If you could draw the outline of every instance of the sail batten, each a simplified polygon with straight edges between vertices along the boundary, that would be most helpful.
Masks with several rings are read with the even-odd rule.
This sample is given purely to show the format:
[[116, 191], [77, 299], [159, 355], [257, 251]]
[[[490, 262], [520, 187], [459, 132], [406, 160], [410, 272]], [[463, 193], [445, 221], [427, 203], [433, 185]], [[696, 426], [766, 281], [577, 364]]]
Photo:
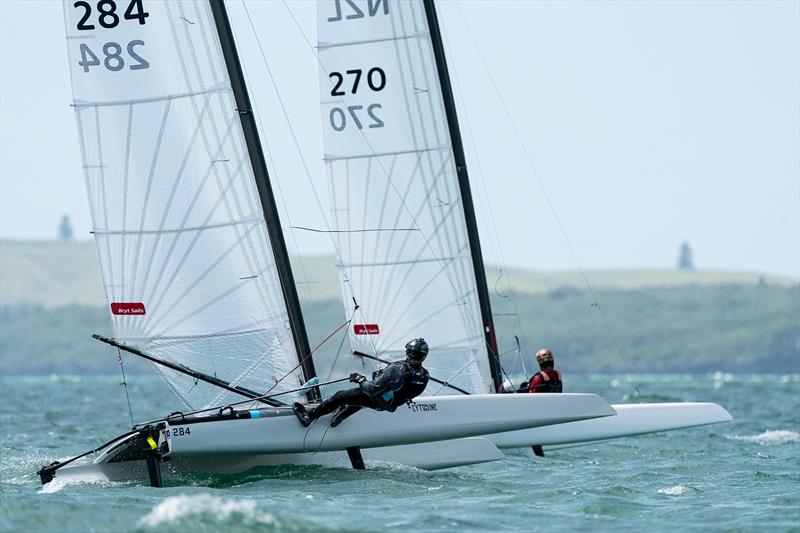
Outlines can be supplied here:
[[[127, 13], [103, 14], [92, 3], [65, 1], [64, 8], [73, 96], [95, 241], [115, 337], [121, 342], [162, 359], [252, 390], [279, 392], [296, 388], [304, 379], [297, 366], [298, 352], [265, 213], [261, 202], [233, 88], [211, 7], [207, 2], [139, 2]], [[235, 395], [168, 369], [156, 368], [173, 391], [190, 408], [200, 408], [234, 399]]]
[[[349, 155], [326, 155], [322, 158], [325, 163], [343, 160], [364, 159], [371, 159], [392, 156], [415, 154], [424, 154], [430, 152], [445, 152], [450, 150], [449, 146], [442, 145], [424, 148], [397, 151], [371, 152]], [[329, 102], [323, 102], [323, 105], [327, 103]]]
[[164, 102], [213, 94], [218, 93], [224, 93], [230, 89], [223, 85], [209, 87], [199, 91], [188, 92], [177, 94], [169, 94], [144, 98], [138, 98], [119, 100], [87, 101], [75, 100], [72, 105], [76, 110], [81, 110], [86, 108], [103, 107], [108, 107], [158, 102]]
[[174, 228], [170, 228], [154, 230], [147, 230], [135, 231], [122, 229], [118, 230], [110, 230], [99, 228], [93, 230], [94, 235], [98, 236], [109, 235], [142, 235], [175, 234], [185, 232], [201, 231], [209, 229], [222, 228], [237, 225], [260, 224], [264, 223], [264, 217], [255, 217], [249, 219], [239, 220], [202, 226], [198, 226]]
[[317, 49], [321, 50], [333, 48], [350, 46], [391, 41], [398, 41], [406, 39], [428, 38], [430, 34], [424, 33], [413, 33], [415, 34], [401, 35], [381, 38], [362, 40], [346, 41], [335, 43], [318, 42]]

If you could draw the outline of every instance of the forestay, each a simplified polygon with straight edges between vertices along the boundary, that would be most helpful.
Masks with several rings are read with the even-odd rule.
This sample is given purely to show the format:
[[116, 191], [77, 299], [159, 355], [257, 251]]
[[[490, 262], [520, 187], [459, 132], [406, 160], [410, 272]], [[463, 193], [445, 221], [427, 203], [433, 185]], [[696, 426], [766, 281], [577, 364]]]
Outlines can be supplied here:
[[[148, 353], [256, 391], [265, 391], [297, 364], [297, 355], [231, 87], [208, 4], [204, 2], [143, 2], [139, 0], [64, 1], [64, 8], [74, 102], [95, 239], [115, 337]], [[173, 371], [155, 367], [188, 407], [197, 408], [241, 398]], [[273, 391], [295, 388], [301, 380], [298, 369]]]
[[[441, 90], [424, 7], [421, 1], [357, 0], [320, 0], [318, 7], [318, 48], [321, 67], [321, 100], [325, 158], [332, 199], [332, 224], [341, 262], [345, 306], [349, 317], [353, 310], [352, 294], [360, 306], [349, 331], [352, 349], [392, 360], [403, 356], [405, 342], [414, 337], [424, 336], [432, 348], [426, 366], [433, 375], [475, 394], [492, 392], [492, 383], [464, 215]], [[455, 391], [445, 388], [440, 393], [451, 394]], [[427, 393], [437, 392], [431, 384]]]

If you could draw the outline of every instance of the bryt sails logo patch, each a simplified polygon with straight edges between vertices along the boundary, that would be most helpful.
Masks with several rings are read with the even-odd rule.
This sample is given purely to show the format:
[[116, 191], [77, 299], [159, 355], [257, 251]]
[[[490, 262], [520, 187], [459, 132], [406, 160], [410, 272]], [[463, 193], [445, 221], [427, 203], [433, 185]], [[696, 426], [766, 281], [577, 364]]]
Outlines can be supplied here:
[[114, 302], [110, 304], [111, 306], [111, 311], [113, 315], [145, 315], [146, 313], [144, 304], [139, 302]]
[[379, 326], [378, 324], [354, 324], [354, 335], [376, 335], [380, 333]]

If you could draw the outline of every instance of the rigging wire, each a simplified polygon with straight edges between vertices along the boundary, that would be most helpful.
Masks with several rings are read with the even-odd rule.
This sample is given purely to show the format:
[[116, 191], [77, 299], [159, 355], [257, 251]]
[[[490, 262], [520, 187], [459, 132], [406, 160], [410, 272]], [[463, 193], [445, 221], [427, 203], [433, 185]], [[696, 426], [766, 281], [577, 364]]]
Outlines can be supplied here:
[[117, 347], [118, 355], [118, 360], [121, 371], [122, 376], [122, 380], [121, 384], [124, 388], [125, 395], [129, 412], [130, 419], [132, 428], [134, 425], [134, 418], [132, 413], [132, 409], [130, 401], [127, 383], [126, 376], [124, 370], [124, 363], [121, 350]]
[[[303, 278], [303, 280], [308, 281], [308, 277], [304, 262], [300, 253], [300, 249], [295, 231], [290, 231], [292, 241]], [[271, 180], [277, 187], [284, 213], [291, 229], [293, 227], [290, 213], [280, 180], [278, 179]], [[268, 130], [264, 128], [262, 116], [256, 99], [252, 99], [251, 105], [255, 114], [258, 124], [259, 130], [266, 138]], [[276, 164], [271, 152], [269, 141], [262, 144], [270, 165], [275, 171], [273, 175], [277, 178], [278, 174]], [[248, 75], [246, 67], [246, 63], [242, 63], [242, 70], [247, 80], [248, 86], [253, 86]], [[311, 305], [315, 304], [313, 293], [309, 287], [305, 288]], [[254, 28], [252, 21], [249, 22], [260, 48], [261, 46]], [[249, 19], [249, 14], [244, 0], [242, 2]]]
[[[275, 92], [276, 96], [296, 150], [301, 161], [307, 181], [312, 191], [320, 215], [326, 228], [329, 232], [329, 238], [333, 248], [341, 274], [342, 282], [350, 294], [351, 298], [356, 299], [355, 291], [350, 281], [351, 277], [346, 269], [342, 255], [336, 240], [330, 232], [331, 226], [325, 213], [325, 209], [319, 195], [308, 164], [302, 150], [284, 102], [266, 56], [264, 49], [247, 5], [246, 0], [242, 0], [242, 4], [250, 26], [256, 41], [265, 68]], [[283, 3], [307, 44], [311, 45], [287, 4]], [[377, 350], [372, 339], [370, 339], [373, 349]], [[296, 243], [295, 232], [291, 232]], [[284, 200], [284, 210], [286, 205]]]
[[[476, 167], [477, 181], [482, 190], [482, 198], [479, 194], [478, 199], [483, 199], [488, 212], [489, 225], [493, 239], [488, 239], [490, 246], [493, 250], [495, 257], [499, 259], [502, 266], [495, 287], [505, 273], [508, 279], [509, 295], [515, 318], [516, 328], [524, 338], [528, 335], [522, 324], [516, 299], [502, 246], [494, 212], [489, 196], [487, 183], [481, 162], [477, 143], [476, 143], [469, 113], [462, 113], [464, 128], [472, 148], [471, 154], [474, 159]], [[462, 109], [467, 109], [465, 100], [461, 89], [461, 85], [458, 81], [458, 70], [453, 63], [451, 70], [456, 81], [454, 85], [454, 92], [460, 103]], [[526, 378], [530, 377], [527, 368], [521, 349], [517, 351]], [[441, 32], [448, 49], [452, 49], [449, 45], [446, 32]], [[494, 316], [502, 316], [497, 313], [493, 313]], [[498, 364], [502, 365], [498, 357]], [[497, 290], [498, 296], [502, 296]], [[519, 340], [517, 344], [519, 349]]]
[[[268, 61], [260, 38], [257, 32], [249, 10], [246, 1], [242, 0], [242, 4], [250, 26], [259, 49], [260, 54], [271, 83], [275, 91], [276, 96], [299, 157], [301, 161], [307, 180], [310, 186], [321, 217], [322, 216], [326, 229], [331, 227], [325, 214], [325, 209], [313, 180], [311, 171], [302, 150], [294, 128], [291, 121], [284, 101], [278, 88], [277, 82]], [[330, 239], [335, 251], [336, 258], [341, 264], [341, 254], [338, 245], [332, 237]], [[352, 287], [350, 291], [352, 294]]]
[[[186, 413], [173, 413], [165, 418], [168, 420], [172, 415], [179, 414], [183, 417], [218, 410], [221, 412], [234, 406], [250, 403], [257, 406], [258, 401], [294, 392], [305, 390], [312, 387], [302, 387], [295, 389], [270, 394], [271, 391], [286, 377], [292, 374], [302, 363], [302, 362], [288, 372], [282, 377], [276, 380], [272, 387], [262, 395], [256, 398], [250, 398], [221, 406], [208, 407]], [[358, 305], [356, 304], [351, 318], [343, 323], [325, 338], [306, 358], [311, 356], [315, 352], [326, 342], [336, 335], [336, 333], [346, 326], [351, 323], [356, 311], [358, 310]], [[326, 390], [327, 386], [336, 383], [348, 380], [350, 376], [334, 380], [330, 379], [333, 373], [335, 366], [335, 362], [331, 366], [325, 382], [313, 386], [321, 387], [322, 391]], [[339, 357], [345, 340], [348, 336], [345, 334], [340, 342], [335, 359]], [[150, 424], [163, 419], [159, 419], [140, 424], [140, 426]], [[322, 442], [319, 443], [321, 448]]]
[[[615, 347], [617, 354], [627, 373], [632, 376], [627, 361], [624, 356], [617, 336], [611, 327], [604, 310], [601, 306], [593, 288], [561, 221], [553, 202], [536, 167], [518, 128], [497, 84], [460, 6], [460, 2], [456, 0], [455, 4], [461, 18], [482, 65], [488, 76], [514, 134], [522, 150], [529, 168], [534, 176], [572, 256], [592, 299], [592, 306], [597, 309]], [[638, 384], [634, 382], [634, 387], [640, 399], [641, 395]]]

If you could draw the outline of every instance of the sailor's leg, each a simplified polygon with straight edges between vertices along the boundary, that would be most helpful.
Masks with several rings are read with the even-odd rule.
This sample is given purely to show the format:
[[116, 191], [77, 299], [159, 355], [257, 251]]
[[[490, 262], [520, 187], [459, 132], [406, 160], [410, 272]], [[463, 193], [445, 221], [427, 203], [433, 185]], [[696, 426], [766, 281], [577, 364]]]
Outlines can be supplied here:
[[341, 406], [354, 404], [358, 405], [363, 404], [363, 397], [369, 398], [358, 388], [345, 390], [336, 392], [334, 395], [320, 403], [317, 407], [309, 411], [308, 413], [312, 420], [333, 412]]
[[358, 388], [355, 388], [337, 392], [332, 396], [322, 402], [315, 408], [308, 410], [300, 403], [294, 403], [295, 412], [302, 424], [306, 427], [315, 420], [334, 411], [343, 406], [360, 406], [346, 415], [349, 416], [356, 412], [361, 406], [365, 406], [375, 408], [376, 406], [369, 396], [367, 395]]

